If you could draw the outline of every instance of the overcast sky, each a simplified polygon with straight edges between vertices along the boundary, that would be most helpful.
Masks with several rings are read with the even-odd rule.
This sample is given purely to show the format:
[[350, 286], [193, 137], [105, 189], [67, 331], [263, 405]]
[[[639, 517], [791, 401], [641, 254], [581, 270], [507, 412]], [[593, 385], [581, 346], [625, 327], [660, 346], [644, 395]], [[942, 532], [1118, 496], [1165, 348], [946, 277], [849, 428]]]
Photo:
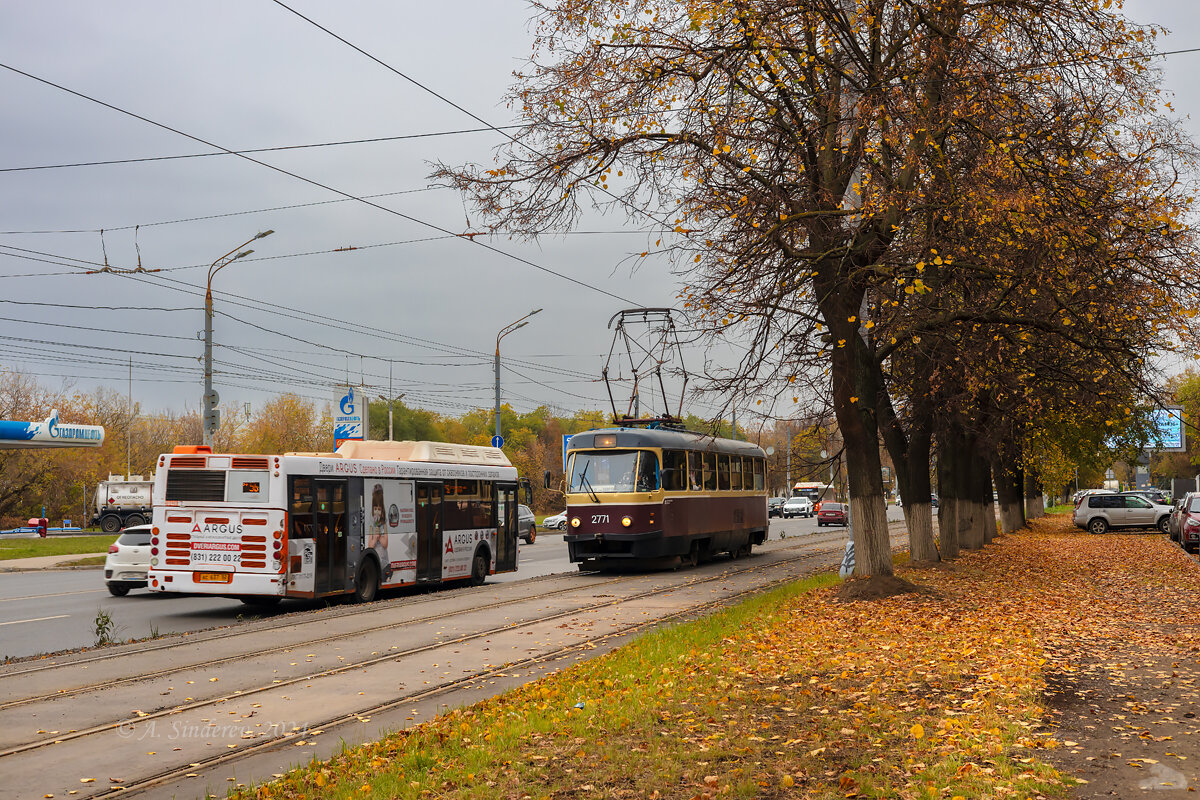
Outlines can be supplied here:
[[[134, 397], [149, 409], [195, 410], [200, 404], [203, 286], [207, 265], [263, 229], [276, 231], [215, 277], [217, 384], [224, 405], [260, 402], [286, 389], [324, 402], [340, 380], [365, 381], [372, 394], [387, 392], [389, 360], [406, 403], [450, 414], [492, 405], [492, 354], [497, 330], [536, 307], [545, 310], [503, 342], [504, 400], [523, 412], [545, 403], [561, 409], [609, 408], [603, 384], [596, 383], [610, 344], [606, 321], [623, 306], [674, 306], [678, 285], [665, 263], [650, 262], [631, 274], [626, 257], [647, 248], [645, 228], [618, 215], [588, 220], [584, 232], [531, 244], [490, 239], [498, 250], [598, 287], [584, 287], [430, 226], [457, 232], [481, 220], [450, 190], [427, 188], [431, 160], [488, 162], [501, 134], [484, 131], [254, 154], [256, 159], [403, 214], [391, 213], [229, 155], [49, 169], [19, 168], [214, 152], [210, 147], [6, 69], [0, 69], [0, 170], [0, 310], [0, 366], [40, 375], [46, 385], [125, 389], [132, 357]], [[440, 3], [295, 0], [294, 7], [445, 99], [388, 70], [269, 0], [176, 3], [116, 1], [7, 3], [0, 7], [0, 63], [235, 151], [480, 129], [456, 104], [497, 126], [515, 122], [502, 97], [530, 48], [527, 6], [520, 0], [456, 0]], [[1132, 18], [1172, 28], [1160, 50], [1200, 46], [1191, 0], [1138, 0], [1127, 5]], [[1195, 79], [1200, 53], [1164, 58], [1164, 77], [1182, 114], [1200, 114]], [[126, 270], [139, 265], [150, 275], [85, 274], [105, 264]]]

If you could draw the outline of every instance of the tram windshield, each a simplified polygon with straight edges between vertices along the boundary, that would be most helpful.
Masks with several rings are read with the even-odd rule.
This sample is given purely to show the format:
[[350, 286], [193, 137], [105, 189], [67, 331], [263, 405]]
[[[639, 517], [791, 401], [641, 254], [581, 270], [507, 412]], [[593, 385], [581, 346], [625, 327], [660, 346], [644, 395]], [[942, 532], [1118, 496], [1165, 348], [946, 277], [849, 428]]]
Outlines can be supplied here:
[[[639, 481], [638, 463], [639, 451], [629, 450], [606, 450], [597, 452], [575, 451], [572, 460], [569, 493], [596, 493], [633, 492], [638, 483], [645, 483], [647, 476], [643, 476]], [[657, 479], [657, 465], [652, 452], [641, 454], [654, 461], [654, 467], [646, 472], [654, 472], [655, 483]], [[635, 489], [646, 492], [654, 487]]]

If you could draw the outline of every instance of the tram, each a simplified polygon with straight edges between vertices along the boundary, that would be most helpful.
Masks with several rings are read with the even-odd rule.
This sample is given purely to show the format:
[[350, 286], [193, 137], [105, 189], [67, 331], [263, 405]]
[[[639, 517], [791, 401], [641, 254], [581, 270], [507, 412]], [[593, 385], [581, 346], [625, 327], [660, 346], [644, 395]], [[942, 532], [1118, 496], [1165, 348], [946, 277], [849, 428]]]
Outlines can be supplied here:
[[575, 434], [568, 445], [566, 501], [568, 526], [564, 536], [571, 561], [583, 569], [598, 569], [625, 564], [637, 566], [695, 565], [723, 551], [734, 557], [748, 556], [754, 544], [762, 544], [769, 535], [764, 451], [756, 445], [673, 428], [616, 427]]

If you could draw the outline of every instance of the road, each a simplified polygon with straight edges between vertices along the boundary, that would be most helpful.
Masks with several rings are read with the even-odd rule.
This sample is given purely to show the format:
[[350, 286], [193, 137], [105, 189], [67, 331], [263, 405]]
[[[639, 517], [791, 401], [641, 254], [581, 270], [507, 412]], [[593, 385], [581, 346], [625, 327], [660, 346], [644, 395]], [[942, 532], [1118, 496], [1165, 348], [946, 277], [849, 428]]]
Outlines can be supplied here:
[[[222, 630], [2, 666], [0, 679], [0, 799], [47, 796], [202, 797], [238, 781], [259, 780], [314, 758], [327, 758], [344, 744], [377, 739], [382, 731], [420, 723], [447, 708], [467, 704], [606, 652], [647, 628], [704, 614], [753, 593], [836, 564], [843, 550], [844, 530], [803, 531], [806, 522], [790, 521], [778, 527], [788, 537], [768, 542], [747, 559], [718, 558], [697, 568], [636, 573], [565, 574], [438, 591], [373, 603], [302, 612]], [[903, 545], [902, 528], [895, 526], [893, 545]]]
[[[137, 589], [124, 598], [112, 598], [105, 589], [101, 570], [60, 570], [24, 573], [0, 574], [0, 661], [95, 646], [97, 637], [96, 624], [101, 611], [113, 620], [112, 640], [127, 641], [241, 624], [261, 618], [273, 618], [326, 607], [326, 602], [286, 601], [274, 609], [250, 608], [235, 600], [198, 596], [160, 595]], [[577, 571], [569, 561], [567, 550], [558, 532], [540, 531], [534, 545], [520, 544], [518, 572], [489, 577], [488, 583], [509, 583], [539, 576]], [[814, 519], [795, 518], [787, 520], [771, 519], [770, 540], [808, 535], [818, 531]], [[429, 592], [421, 587], [384, 593], [384, 598], [400, 600]], [[888, 506], [888, 521], [903, 520], [901, 509]]]

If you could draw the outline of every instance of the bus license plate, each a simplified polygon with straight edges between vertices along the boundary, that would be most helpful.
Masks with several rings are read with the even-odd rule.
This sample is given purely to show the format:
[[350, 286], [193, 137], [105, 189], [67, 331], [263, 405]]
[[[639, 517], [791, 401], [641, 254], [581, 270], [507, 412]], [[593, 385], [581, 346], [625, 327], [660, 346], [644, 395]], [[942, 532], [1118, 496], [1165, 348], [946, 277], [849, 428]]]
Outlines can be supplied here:
[[212, 572], [199, 572], [195, 574], [196, 582], [201, 583], [231, 583], [232, 573]]

